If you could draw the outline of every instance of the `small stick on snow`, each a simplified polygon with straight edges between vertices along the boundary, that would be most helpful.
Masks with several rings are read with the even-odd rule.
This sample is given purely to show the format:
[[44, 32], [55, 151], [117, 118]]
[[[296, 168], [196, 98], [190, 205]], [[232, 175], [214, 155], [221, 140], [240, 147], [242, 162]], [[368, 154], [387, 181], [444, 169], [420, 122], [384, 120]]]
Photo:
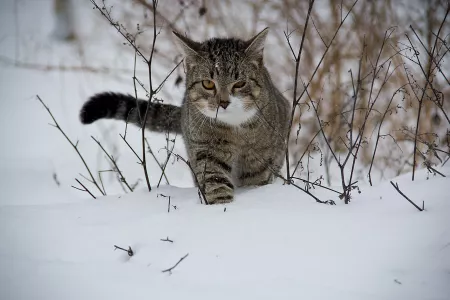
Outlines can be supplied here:
[[165, 238], [167, 239], [160, 239], [160, 241], [168, 242], [173, 243], [173, 240], [172, 240], [167, 237]]
[[[165, 198], [168, 198], [168, 213], [170, 213], [171, 201], [171, 196], [167, 196], [163, 194], [157, 194], [157, 197], [161, 196]], [[176, 209], [175, 205], [174, 208]]]
[[423, 211], [424, 209], [424, 201], [423, 203], [423, 207], [421, 208], [417, 205], [411, 200], [399, 189], [398, 184], [399, 183], [395, 183], [395, 185], [391, 180], [390, 182], [391, 184], [402, 196], [416, 208], [420, 211]]
[[125, 249], [118, 246], [114, 245], [115, 249], [113, 250], [117, 250], [117, 249], [127, 252], [128, 256], [130, 256], [130, 257], [134, 255], [134, 253], [130, 246], [129, 247], [128, 249]]
[[171, 202], [171, 198], [169, 195], [168, 200], [168, 213], [170, 213]]
[[189, 254], [188, 252], [186, 255], [181, 258], [180, 259], [175, 265], [170, 268], [167, 269], [162, 271], [163, 273], [165, 272], [169, 272], [169, 274], [172, 274], [172, 270], [177, 267], [179, 263], [185, 259]]
[[426, 165], [427, 169], [431, 170], [429, 171], [431, 172], [435, 172], [433, 173], [438, 174], [443, 177], [447, 177], [445, 175], [438, 171], [429, 164]]

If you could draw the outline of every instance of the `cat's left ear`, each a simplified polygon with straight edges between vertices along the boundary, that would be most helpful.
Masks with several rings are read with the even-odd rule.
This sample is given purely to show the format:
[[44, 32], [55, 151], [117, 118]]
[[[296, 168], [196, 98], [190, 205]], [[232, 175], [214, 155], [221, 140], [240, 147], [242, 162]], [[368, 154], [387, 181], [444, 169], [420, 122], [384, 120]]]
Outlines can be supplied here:
[[200, 49], [201, 44], [190, 39], [174, 31], [173, 32], [173, 33], [177, 39], [177, 43], [178, 47], [182, 53], [186, 56], [194, 55], [198, 55], [198, 52]]
[[262, 56], [266, 38], [268, 34], [269, 28], [267, 27], [264, 29], [259, 33], [248, 41], [247, 40], [247, 45], [248, 45], [245, 51], [246, 54], [250, 56]]

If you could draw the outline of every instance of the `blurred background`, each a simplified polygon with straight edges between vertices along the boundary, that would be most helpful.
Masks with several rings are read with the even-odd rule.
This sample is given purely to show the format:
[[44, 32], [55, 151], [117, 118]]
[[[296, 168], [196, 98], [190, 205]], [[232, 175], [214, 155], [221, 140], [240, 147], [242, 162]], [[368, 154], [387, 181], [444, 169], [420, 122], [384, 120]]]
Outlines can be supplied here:
[[[296, 107], [290, 141], [291, 167], [296, 177], [318, 179], [329, 185], [339, 184], [340, 177], [334, 157], [345, 157], [348, 152], [350, 132], [362, 132], [361, 146], [355, 164], [355, 180], [368, 181], [369, 169], [374, 183], [412, 170], [415, 129], [420, 124], [416, 141], [418, 149], [417, 166], [443, 164], [450, 151], [449, 119], [450, 75], [449, 49], [450, 41], [450, 17], [447, 17], [449, 2], [445, 0], [417, 1], [402, 0], [356, 1], [316, 0], [313, 6], [305, 36], [299, 68], [297, 95], [309, 84]], [[142, 170], [133, 154], [118, 135], [124, 132], [124, 124], [112, 121], [103, 121], [90, 126], [82, 126], [78, 120], [78, 111], [86, 99], [94, 93], [107, 90], [134, 94], [133, 74], [148, 88], [148, 67], [138, 56], [135, 67], [135, 50], [89, 0], [2, 0], [0, 4], [0, 74], [2, 147], [0, 159], [5, 193], [16, 193], [25, 181], [28, 188], [59, 187], [74, 197], [80, 197], [80, 192], [69, 188], [84, 170], [80, 160], [60, 132], [48, 125], [52, 120], [34, 95], [39, 94], [67, 134], [77, 145], [96, 174], [100, 170], [110, 193], [121, 193], [123, 186], [102, 151], [89, 136], [97, 137], [116, 159], [131, 184], [144, 188]], [[265, 50], [265, 63], [276, 85], [292, 103], [295, 78], [295, 61], [293, 53], [298, 52], [310, 4], [308, 0], [241, 1], [173, 0], [159, 1], [156, 11], [151, 0], [97, 0], [96, 4], [109, 15], [122, 32], [128, 34], [147, 57], [152, 49], [154, 16], [158, 33], [152, 67], [152, 81], [158, 86], [181, 59], [175, 46], [172, 31], [180, 32], [199, 42], [216, 36], [248, 39], [266, 27], [271, 27]], [[193, 186], [188, 168], [174, 157], [168, 158], [168, 148], [185, 157], [181, 137], [147, 133], [155, 159], [149, 156], [149, 171], [153, 185], [162, 180], [160, 165], [167, 165], [167, 177], [171, 185]], [[180, 105], [184, 90], [184, 70], [178, 67], [155, 98]], [[139, 130], [129, 127], [127, 139], [134, 148], [140, 149]], [[138, 87], [138, 96], [146, 98], [145, 89]], [[419, 103], [423, 103], [420, 118], [417, 124]], [[355, 89], [359, 90], [355, 101]], [[349, 121], [353, 114], [354, 122]]]

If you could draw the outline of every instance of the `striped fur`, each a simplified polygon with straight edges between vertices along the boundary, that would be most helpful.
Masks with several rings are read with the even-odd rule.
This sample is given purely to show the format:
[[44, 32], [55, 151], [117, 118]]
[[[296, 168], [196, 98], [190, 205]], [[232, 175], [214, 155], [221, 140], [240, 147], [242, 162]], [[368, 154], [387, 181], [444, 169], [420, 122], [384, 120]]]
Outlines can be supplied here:
[[[289, 103], [274, 86], [268, 72], [263, 63], [263, 47], [267, 33], [266, 29], [248, 41], [236, 39], [225, 39], [215, 38], [202, 43], [198, 43], [176, 33], [181, 49], [185, 55], [186, 85], [185, 97], [181, 107], [157, 103], [150, 103], [146, 127], [153, 131], [182, 132], [191, 165], [200, 187], [204, 192], [209, 204], [226, 203], [233, 201], [235, 186], [263, 185], [270, 183], [283, 165], [290, 108]], [[80, 116], [83, 123], [88, 124], [102, 118], [125, 120], [140, 126], [141, 124], [135, 98], [121, 94], [103, 93], [94, 96], [83, 106]], [[138, 100], [138, 106], [142, 117], [147, 107], [147, 101]], [[214, 89], [205, 87], [205, 79], [209, 85], [213, 82]]]

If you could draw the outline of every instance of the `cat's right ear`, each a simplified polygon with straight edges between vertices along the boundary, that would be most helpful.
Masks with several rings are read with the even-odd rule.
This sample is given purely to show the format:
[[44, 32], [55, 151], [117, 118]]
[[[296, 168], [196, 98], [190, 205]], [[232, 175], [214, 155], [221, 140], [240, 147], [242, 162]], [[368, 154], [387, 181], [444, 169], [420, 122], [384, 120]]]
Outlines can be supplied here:
[[259, 33], [248, 41], [247, 42], [247, 47], [245, 51], [248, 55], [252, 56], [257, 55], [262, 55], [264, 47], [265, 41], [267, 37], [269, 30], [267, 26], [265, 29], [264, 29]]
[[186, 37], [174, 31], [173, 32], [174, 36], [175, 35], [178, 47], [182, 53], [186, 56], [193, 55], [198, 55], [198, 52], [200, 49], [201, 44], [197, 42], [193, 41]]

